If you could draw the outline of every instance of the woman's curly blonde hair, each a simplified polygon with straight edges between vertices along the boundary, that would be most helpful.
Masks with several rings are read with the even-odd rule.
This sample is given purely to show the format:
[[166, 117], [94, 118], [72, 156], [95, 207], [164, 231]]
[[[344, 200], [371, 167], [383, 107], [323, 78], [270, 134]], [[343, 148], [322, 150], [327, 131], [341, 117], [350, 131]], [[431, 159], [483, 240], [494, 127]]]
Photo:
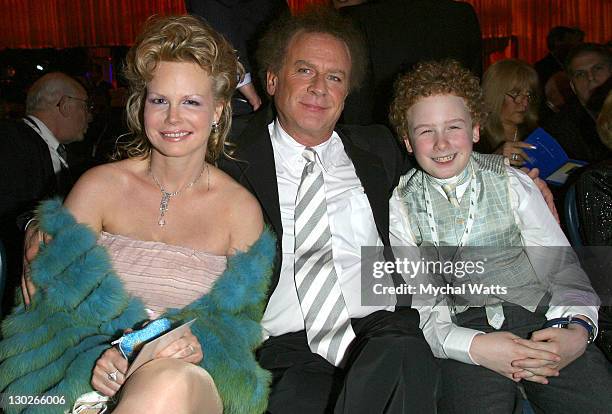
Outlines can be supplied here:
[[480, 124], [484, 121], [485, 115], [483, 111], [483, 98], [478, 78], [468, 70], [464, 68], [455, 60], [448, 59], [441, 61], [430, 61], [417, 64], [414, 70], [398, 78], [394, 86], [394, 98], [390, 107], [390, 121], [400, 141], [409, 138], [409, 119], [408, 110], [421, 99], [426, 97], [438, 95], [453, 95], [463, 98], [471, 115], [473, 125]]
[[147, 157], [150, 153], [152, 147], [145, 133], [143, 115], [148, 83], [152, 80], [154, 71], [160, 62], [192, 62], [197, 64], [211, 76], [214, 102], [223, 102], [223, 110], [216, 130], [211, 131], [206, 152], [206, 161], [214, 163], [223, 151], [225, 140], [231, 126], [231, 111], [230, 100], [239, 79], [244, 73], [242, 66], [238, 63], [235, 51], [228, 41], [202, 20], [193, 16], [168, 16], [166, 17], [153, 17], [147, 21], [143, 30], [128, 53], [124, 70], [124, 75], [129, 84], [130, 92], [126, 107], [127, 123], [132, 135], [131, 140], [122, 146], [119, 152], [121, 157]]

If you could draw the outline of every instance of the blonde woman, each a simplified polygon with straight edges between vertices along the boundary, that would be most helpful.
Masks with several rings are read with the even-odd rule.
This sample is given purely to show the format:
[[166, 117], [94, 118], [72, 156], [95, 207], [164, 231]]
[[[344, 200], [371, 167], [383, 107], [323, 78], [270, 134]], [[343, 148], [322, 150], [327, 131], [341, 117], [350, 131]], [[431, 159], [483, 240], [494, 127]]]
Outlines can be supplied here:
[[538, 118], [537, 114], [539, 98], [538, 76], [535, 70], [525, 62], [515, 59], [507, 59], [496, 62], [488, 68], [484, 75], [482, 83], [485, 105], [488, 116], [482, 129], [481, 152], [502, 154], [515, 166], [522, 166], [527, 158], [523, 149], [531, 146], [521, 141], [537, 126]]
[[[210, 27], [192, 16], [158, 18], [149, 22], [128, 55], [125, 73], [131, 88], [126, 114], [134, 139], [126, 149], [128, 158], [92, 169], [79, 180], [61, 207], [58, 202], [43, 204], [39, 213], [42, 229], [53, 239], [41, 249], [32, 265], [32, 275], [24, 283], [25, 308], [21, 305], [3, 324], [4, 341], [0, 344], [0, 390], [6, 394], [63, 395], [66, 406], [49, 406], [49, 412], [62, 412], [84, 393], [90, 392], [76, 403], [76, 413], [113, 407], [113, 413], [257, 413], [266, 410], [268, 373], [257, 365], [252, 352], [261, 340], [260, 320], [275, 249], [273, 238], [264, 228], [260, 205], [252, 195], [215, 166], [231, 124], [230, 99], [239, 77], [239, 67], [232, 46]], [[169, 344], [127, 379], [128, 363], [110, 342], [126, 330], [163, 316], [177, 324], [196, 318], [188, 334]]]

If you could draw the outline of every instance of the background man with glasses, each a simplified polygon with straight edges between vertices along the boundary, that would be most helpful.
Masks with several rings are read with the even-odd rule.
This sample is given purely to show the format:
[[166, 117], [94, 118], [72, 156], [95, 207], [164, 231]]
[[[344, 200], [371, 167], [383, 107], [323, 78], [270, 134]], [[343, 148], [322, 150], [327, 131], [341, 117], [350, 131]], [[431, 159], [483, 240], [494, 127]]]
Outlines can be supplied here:
[[566, 71], [570, 81], [570, 85], [575, 94], [575, 99], [561, 108], [560, 112], [544, 122], [543, 127], [560, 142], [570, 158], [594, 162], [612, 158], [612, 153], [601, 141], [596, 129], [596, 120], [602, 104], [611, 87], [612, 61], [612, 54], [605, 46], [591, 43], [584, 43], [571, 50], [566, 60]]
[[[16, 223], [18, 216], [33, 209], [38, 201], [53, 195], [65, 196], [76, 179], [70, 172], [65, 146], [73, 142], [83, 140], [91, 119], [90, 106], [86, 90], [74, 79], [63, 73], [49, 73], [38, 79], [29, 89], [26, 102], [26, 116], [18, 122], [6, 121], [0, 124], [0, 238], [6, 248], [8, 259], [8, 282], [6, 292], [8, 297], [13, 293], [12, 285], [19, 280], [22, 239], [22, 234]], [[3, 300], [5, 310], [9, 305]]]

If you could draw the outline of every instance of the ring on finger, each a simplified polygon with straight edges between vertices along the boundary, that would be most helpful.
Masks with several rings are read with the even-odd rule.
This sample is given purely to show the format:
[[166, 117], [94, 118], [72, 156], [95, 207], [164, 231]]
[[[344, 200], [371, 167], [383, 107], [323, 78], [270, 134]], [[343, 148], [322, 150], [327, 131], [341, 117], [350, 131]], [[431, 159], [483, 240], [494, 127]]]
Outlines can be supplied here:
[[512, 153], [511, 156], [511, 160], [514, 161], [518, 161], [519, 159], [519, 154], [515, 153]]
[[117, 382], [117, 375], [119, 371], [116, 369], [115, 371], [108, 373], [107, 372], [107, 376], [110, 381]]
[[189, 355], [193, 355], [195, 352], [195, 351], [194, 347], [190, 344], [188, 346], [189, 352], [190, 350]]

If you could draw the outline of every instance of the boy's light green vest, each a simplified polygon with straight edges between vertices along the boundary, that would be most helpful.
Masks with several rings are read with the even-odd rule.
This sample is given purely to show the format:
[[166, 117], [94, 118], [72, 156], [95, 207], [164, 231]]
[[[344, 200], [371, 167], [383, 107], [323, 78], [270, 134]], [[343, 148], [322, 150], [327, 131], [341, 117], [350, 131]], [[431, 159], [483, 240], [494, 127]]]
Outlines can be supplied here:
[[[413, 169], [400, 179], [397, 192], [407, 209], [410, 228], [418, 246], [426, 247], [433, 245], [432, 233], [427, 216], [425, 201], [425, 186], [428, 186], [441, 249], [436, 249], [438, 254], [452, 251], [453, 255], [437, 258], [440, 260], [483, 261], [486, 257], [485, 270], [481, 275], [475, 272], [460, 278], [446, 275], [445, 282], [457, 286], [464, 284], [491, 286], [499, 285], [507, 288], [507, 294], [485, 295], [454, 294], [455, 311], [460, 312], [471, 306], [485, 306], [498, 312], [502, 312], [500, 304], [506, 302], [517, 304], [533, 312], [540, 301], [547, 292], [546, 284], [539, 282], [524, 250], [520, 230], [516, 225], [509, 194], [509, 182], [502, 156], [472, 153], [471, 162], [475, 175], [478, 196], [473, 226], [462, 249], [446, 248], [442, 246], [457, 246], [466, 226], [470, 200], [468, 191], [463, 195], [458, 208], [452, 205], [432, 184], [431, 178], [423, 171]], [[444, 277], [440, 275], [431, 275], [435, 278]], [[471, 249], [480, 246], [488, 248]], [[486, 313], [490, 316], [489, 308]]]

